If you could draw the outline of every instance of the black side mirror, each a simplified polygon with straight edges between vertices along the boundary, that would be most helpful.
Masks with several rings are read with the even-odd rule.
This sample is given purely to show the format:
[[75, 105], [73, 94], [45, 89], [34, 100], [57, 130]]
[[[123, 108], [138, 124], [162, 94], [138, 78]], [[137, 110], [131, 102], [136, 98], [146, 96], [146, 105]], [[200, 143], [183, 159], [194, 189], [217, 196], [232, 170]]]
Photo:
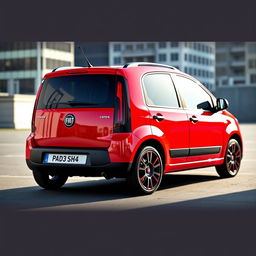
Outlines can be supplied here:
[[208, 102], [210, 101], [207, 101], [203, 102], [197, 105], [197, 107], [198, 109], [209, 110], [211, 111], [212, 109], [212, 107], [210, 103]]
[[216, 106], [217, 111], [223, 110], [228, 108], [229, 107], [229, 103], [227, 99], [222, 98], [218, 98], [217, 101], [217, 108]]

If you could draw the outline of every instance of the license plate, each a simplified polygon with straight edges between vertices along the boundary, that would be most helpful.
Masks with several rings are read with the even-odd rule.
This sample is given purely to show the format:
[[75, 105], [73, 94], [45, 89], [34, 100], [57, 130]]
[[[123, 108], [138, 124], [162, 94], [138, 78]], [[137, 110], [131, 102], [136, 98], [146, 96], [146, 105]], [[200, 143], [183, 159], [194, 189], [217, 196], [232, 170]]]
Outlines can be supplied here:
[[54, 154], [46, 153], [44, 159], [44, 163], [69, 164], [86, 164], [87, 155], [83, 155], [69, 154]]

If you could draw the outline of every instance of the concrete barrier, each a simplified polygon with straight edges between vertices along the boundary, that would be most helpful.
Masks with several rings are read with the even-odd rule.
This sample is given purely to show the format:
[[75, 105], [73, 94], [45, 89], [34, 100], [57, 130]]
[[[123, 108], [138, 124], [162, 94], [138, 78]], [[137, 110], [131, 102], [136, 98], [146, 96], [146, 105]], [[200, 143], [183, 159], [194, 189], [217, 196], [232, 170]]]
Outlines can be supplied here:
[[229, 100], [230, 106], [229, 105], [228, 111], [235, 115], [237, 118], [239, 122], [248, 123], [256, 122], [256, 86], [238, 86], [236, 87], [225, 87], [217, 88], [215, 92], [214, 91], [215, 96], [225, 98]]
[[17, 95], [19, 94], [13, 95], [6, 95], [2, 94], [1, 96], [0, 94], [0, 127], [3, 128], [27, 129], [31, 128], [31, 120], [33, 109], [35, 99], [35, 95]]

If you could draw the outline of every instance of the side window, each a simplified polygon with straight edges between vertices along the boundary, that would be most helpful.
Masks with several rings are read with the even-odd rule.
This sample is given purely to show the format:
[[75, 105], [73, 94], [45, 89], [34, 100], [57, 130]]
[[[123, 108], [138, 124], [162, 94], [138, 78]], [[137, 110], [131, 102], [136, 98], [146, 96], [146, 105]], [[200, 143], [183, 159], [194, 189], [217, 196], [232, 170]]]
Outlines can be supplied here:
[[176, 92], [171, 79], [170, 75], [166, 74], [148, 74], [143, 78], [144, 92], [145, 97], [147, 105], [163, 107], [178, 108], [179, 106]]
[[175, 75], [173, 76], [174, 82], [175, 84], [186, 104], [187, 108], [192, 109], [197, 109], [198, 104], [202, 103], [203, 102], [208, 101], [211, 105], [212, 107], [212, 102], [211, 98], [207, 92], [198, 85], [198, 84], [191, 80], [181, 76]]

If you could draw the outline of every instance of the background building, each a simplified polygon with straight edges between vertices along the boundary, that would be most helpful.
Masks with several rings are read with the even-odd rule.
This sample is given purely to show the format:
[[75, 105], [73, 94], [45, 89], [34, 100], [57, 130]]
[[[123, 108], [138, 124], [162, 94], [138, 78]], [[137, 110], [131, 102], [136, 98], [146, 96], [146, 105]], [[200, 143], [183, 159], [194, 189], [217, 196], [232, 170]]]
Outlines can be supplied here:
[[171, 65], [195, 77], [212, 91], [216, 90], [215, 89], [215, 42], [109, 42], [109, 65], [117, 65], [124, 64], [128, 62], [139, 62], [143, 61], [150, 62], [156, 62]]
[[256, 86], [256, 42], [216, 42], [216, 83], [218, 87], [233, 86]]
[[59, 66], [74, 66], [74, 42], [0, 42], [0, 92], [4, 92], [10, 95], [17, 94], [35, 94], [40, 83], [43, 75], [53, 69]]
[[79, 46], [83, 49], [87, 57], [93, 66], [105, 66], [109, 65], [109, 58], [108, 53], [109, 55], [108, 47], [109, 43], [107, 42], [75, 42], [75, 65], [78, 66], [87, 66], [84, 56]]

